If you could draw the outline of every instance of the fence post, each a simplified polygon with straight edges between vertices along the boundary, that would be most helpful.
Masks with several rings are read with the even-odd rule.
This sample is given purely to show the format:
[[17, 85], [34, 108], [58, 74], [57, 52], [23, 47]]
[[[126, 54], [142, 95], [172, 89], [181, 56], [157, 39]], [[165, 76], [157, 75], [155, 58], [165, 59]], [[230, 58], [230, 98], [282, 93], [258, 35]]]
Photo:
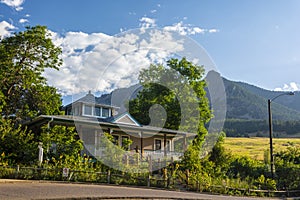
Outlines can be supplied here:
[[108, 169], [107, 174], [107, 183], [110, 184], [111, 178], [111, 173], [110, 169]]
[[186, 172], [186, 187], [188, 191], [189, 188], [189, 169], [187, 169]]
[[129, 164], [129, 159], [128, 155], [125, 155], [125, 165], [128, 166]]
[[153, 165], [152, 160], [152, 158], [149, 154], [148, 159], [149, 173], [150, 174], [152, 174], [152, 163]]
[[147, 180], [147, 187], [150, 187], [151, 185], [151, 176], [150, 172], [149, 172]]
[[159, 169], [159, 173], [161, 176], [161, 169], [160, 171], [161, 167], [161, 162], [160, 158], [158, 158], [157, 163], [157, 169]]
[[20, 169], [20, 167], [21, 166], [17, 165], [17, 177], [15, 178], [18, 178]]
[[135, 154], [137, 155], [136, 162], [137, 166], [139, 166], [140, 162], [140, 154], [139, 153]]
[[168, 179], [167, 173], [167, 169], [165, 168], [163, 168], [163, 177], [164, 183], [164, 187], [168, 187], [167, 179]]

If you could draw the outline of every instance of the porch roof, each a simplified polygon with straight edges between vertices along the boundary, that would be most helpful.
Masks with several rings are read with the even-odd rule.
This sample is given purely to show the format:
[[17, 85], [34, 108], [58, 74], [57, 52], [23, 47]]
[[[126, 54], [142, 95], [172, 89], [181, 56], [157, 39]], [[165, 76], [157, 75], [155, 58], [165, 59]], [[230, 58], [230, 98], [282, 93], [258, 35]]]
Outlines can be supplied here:
[[50, 122], [51, 124], [69, 126], [75, 126], [75, 123], [79, 125], [93, 126], [99, 128], [99, 126], [105, 128], [114, 128], [118, 129], [118, 128], [138, 131], [149, 132], [158, 132], [163, 134], [183, 136], [194, 136], [197, 134], [176, 130], [174, 130], [163, 128], [151, 126], [137, 126], [128, 124], [116, 123], [105, 121], [105, 119], [100, 119], [93, 117], [71, 116], [73, 115], [40, 115], [34, 119], [23, 124], [26, 125], [30, 128], [31, 127], [38, 127]]

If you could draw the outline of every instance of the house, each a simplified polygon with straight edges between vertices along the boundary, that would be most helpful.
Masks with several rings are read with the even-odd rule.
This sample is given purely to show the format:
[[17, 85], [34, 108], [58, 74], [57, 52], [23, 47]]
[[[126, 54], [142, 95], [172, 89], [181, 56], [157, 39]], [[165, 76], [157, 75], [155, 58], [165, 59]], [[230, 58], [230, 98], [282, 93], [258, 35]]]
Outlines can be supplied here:
[[45, 124], [49, 126], [61, 125], [69, 127], [76, 127], [77, 132], [83, 141], [85, 148], [83, 152], [96, 157], [103, 155], [103, 148], [99, 148], [104, 133], [110, 134], [113, 138], [113, 143], [118, 147], [124, 147], [125, 140], [131, 140], [132, 142], [129, 147], [126, 147], [126, 152], [133, 154], [137, 153], [143, 157], [148, 157], [149, 155], [152, 159], [165, 158], [169, 158], [178, 159], [187, 147], [187, 137], [195, 137], [195, 134], [174, 130], [157, 127], [140, 125], [128, 112], [123, 112], [119, 113], [120, 107], [115, 105], [111, 105], [111, 97], [108, 95], [103, 95], [99, 97], [95, 97], [90, 91], [85, 96], [69, 104], [64, 107], [65, 115], [41, 115], [34, 119], [30, 124], [31, 128], [39, 127]]

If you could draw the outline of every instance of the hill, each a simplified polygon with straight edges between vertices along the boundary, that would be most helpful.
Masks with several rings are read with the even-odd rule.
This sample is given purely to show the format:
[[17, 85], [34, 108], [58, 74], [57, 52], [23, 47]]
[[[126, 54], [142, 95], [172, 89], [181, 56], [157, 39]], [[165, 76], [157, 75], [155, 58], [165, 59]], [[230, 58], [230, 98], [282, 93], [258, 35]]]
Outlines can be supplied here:
[[[235, 82], [223, 78], [226, 93], [227, 105], [227, 112], [224, 130], [228, 136], [268, 136], [269, 127], [268, 126], [268, 108], [267, 101], [283, 93], [281, 92], [267, 90], [242, 82]], [[291, 96], [287, 95], [281, 97], [277, 99], [271, 104], [274, 134], [275, 137], [298, 137], [300, 132], [300, 103], [300, 93], [295, 91], [295, 95]]]
[[[224, 130], [228, 136], [268, 136], [268, 111], [267, 100], [273, 98], [282, 93], [283, 92], [270, 91], [242, 82], [235, 82], [222, 77], [226, 95], [226, 105], [227, 109]], [[294, 96], [283, 96], [272, 102], [272, 115], [274, 126], [274, 135], [278, 137], [297, 137], [297, 133], [300, 133], [300, 92], [296, 92]], [[129, 100], [136, 97], [138, 93], [142, 88], [140, 85], [134, 85], [128, 88], [121, 88], [116, 90], [109, 94], [102, 95], [100, 98], [104, 98], [112, 104], [116, 106], [120, 107], [120, 112], [126, 111], [126, 105]], [[217, 72], [211, 71], [207, 74], [207, 80], [212, 76], [220, 76]], [[210, 97], [209, 92], [207, 90], [208, 98]]]

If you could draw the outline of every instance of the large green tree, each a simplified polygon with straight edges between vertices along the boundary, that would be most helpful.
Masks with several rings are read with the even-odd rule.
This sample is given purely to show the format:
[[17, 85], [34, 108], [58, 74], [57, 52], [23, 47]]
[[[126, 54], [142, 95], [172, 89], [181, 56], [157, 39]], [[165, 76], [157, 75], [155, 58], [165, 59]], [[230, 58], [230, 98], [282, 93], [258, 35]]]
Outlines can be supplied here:
[[57, 69], [63, 63], [59, 56], [61, 53], [61, 49], [53, 44], [49, 32], [45, 26], [36, 26], [34, 27], [27, 27], [25, 31], [16, 33], [9, 37], [4, 38], [0, 42], [0, 93], [1, 99], [0, 103], [1, 115], [5, 118], [13, 118], [17, 121], [26, 120], [34, 117], [40, 114], [58, 114], [61, 103], [61, 98], [54, 87], [48, 86], [46, 80], [43, 76], [43, 72], [48, 68]]
[[[143, 88], [138, 94], [137, 97], [129, 102], [129, 111], [141, 124], [148, 125], [157, 125], [164, 121], [164, 128], [186, 131], [197, 133], [199, 142], [202, 141], [207, 132], [205, 125], [211, 118], [211, 113], [209, 107], [209, 102], [206, 96], [205, 88], [206, 84], [203, 78], [204, 74], [204, 67], [196, 65], [184, 58], [180, 59], [171, 59], [167, 62], [166, 66], [158, 64], [159, 65], [152, 65], [148, 68], [141, 71], [139, 75], [139, 80]], [[150, 113], [152, 109], [157, 109], [157, 112]], [[162, 114], [162, 106], [166, 115]]]
[[16, 126], [14, 124], [10, 119], [0, 119], [0, 154], [4, 155], [7, 160], [9, 161], [9, 164], [22, 164], [26, 163], [35, 162], [37, 159], [37, 143], [35, 140], [33, 133], [32, 133], [26, 129], [22, 129], [20, 125]]

